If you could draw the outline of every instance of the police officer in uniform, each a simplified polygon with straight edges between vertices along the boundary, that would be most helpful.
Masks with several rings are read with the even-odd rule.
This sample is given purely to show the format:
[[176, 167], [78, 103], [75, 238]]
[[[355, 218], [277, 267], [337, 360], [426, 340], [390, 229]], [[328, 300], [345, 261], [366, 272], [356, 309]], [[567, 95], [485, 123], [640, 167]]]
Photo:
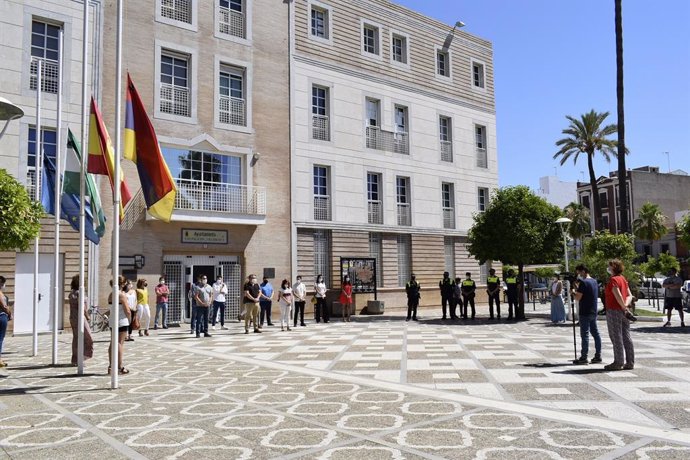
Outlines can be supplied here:
[[471, 278], [471, 272], [466, 272], [466, 279], [462, 281], [461, 289], [463, 298], [463, 308], [462, 315], [463, 319], [467, 319], [467, 310], [468, 304], [470, 305], [472, 310], [472, 314], [471, 318], [474, 319], [476, 315], [474, 297], [475, 299], [476, 284]]
[[417, 310], [419, 302], [420, 297], [420, 292], [421, 286], [416, 280], [416, 274], [411, 274], [410, 281], [406, 285], [406, 289], [408, 305], [408, 309], [406, 321], [410, 321], [410, 319], [417, 322]]
[[497, 318], [500, 319], [501, 318], [500, 309], [500, 290], [501, 286], [500, 282], [500, 278], [496, 276], [496, 272], [493, 268], [489, 270], [489, 275], [487, 278], [487, 290], [489, 305], [489, 309], [490, 315], [489, 319], [494, 319], [494, 301], [496, 305]]
[[441, 293], [441, 297], [443, 320], [447, 319], [446, 313], [447, 305], [450, 315], [450, 319], [457, 319], [454, 306], [453, 299], [454, 282], [449, 276], [449, 272], [443, 272], [443, 279], [439, 283], [439, 288]]
[[507, 290], [507, 298], [509, 309], [508, 320], [513, 319], [514, 315], [514, 311], [517, 312], [518, 302], [518, 280], [515, 274], [514, 270], [510, 269], [507, 273], [507, 277], [505, 279]]

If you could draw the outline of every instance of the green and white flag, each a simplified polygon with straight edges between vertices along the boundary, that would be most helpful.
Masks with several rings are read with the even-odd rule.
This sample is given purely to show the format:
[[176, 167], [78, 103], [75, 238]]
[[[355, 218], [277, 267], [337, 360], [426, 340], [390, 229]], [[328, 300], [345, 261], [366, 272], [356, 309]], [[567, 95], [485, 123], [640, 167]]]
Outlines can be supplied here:
[[[72, 194], [79, 197], [80, 193], [81, 159], [82, 158], [80, 146], [76, 138], [70, 130], [68, 130], [68, 139], [64, 173], [63, 178], [63, 194]], [[92, 174], [87, 173], [85, 186], [87, 201], [87, 214], [89, 207], [91, 216], [93, 216], [93, 222], [96, 226], [95, 231], [100, 238], [105, 234], [105, 215], [103, 211], [99, 194]]]

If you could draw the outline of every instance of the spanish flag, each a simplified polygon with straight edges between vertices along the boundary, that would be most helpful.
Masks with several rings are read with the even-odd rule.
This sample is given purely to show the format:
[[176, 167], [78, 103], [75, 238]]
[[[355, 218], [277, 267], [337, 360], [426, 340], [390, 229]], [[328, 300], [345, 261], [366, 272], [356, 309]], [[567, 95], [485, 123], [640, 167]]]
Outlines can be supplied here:
[[[114, 156], [112, 143], [102, 118], [94, 99], [91, 97], [90, 124], [88, 146], [88, 158], [87, 169], [89, 173], [108, 176], [111, 186], [111, 188], [114, 192]], [[121, 169], [119, 178], [121, 195], [120, 206], [120, 222], [124, 217], [124, 207], [128, 204], [132, 197], [124, 179], [124, 175]]]
[[143, 103], [128, 73], [126, 108], [124, 149], [124, 157], [132, 161], [136, 164], [148, 212], [156, 218], [165, 222], [170, 222], [174, 206], [177, 191], [175, 183], [161, 152], [155, 131], [148, 117]]

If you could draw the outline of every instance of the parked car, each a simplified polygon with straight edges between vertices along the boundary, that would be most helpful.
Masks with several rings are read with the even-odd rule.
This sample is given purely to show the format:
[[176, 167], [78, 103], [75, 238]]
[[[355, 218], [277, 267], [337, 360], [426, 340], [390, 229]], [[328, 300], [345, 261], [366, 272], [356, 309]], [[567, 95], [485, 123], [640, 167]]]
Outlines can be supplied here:
[[643, 278], [638, 288], [638, 298], [664, 298], [665, 289], [661, 286], [665, 278], [651, 279]]

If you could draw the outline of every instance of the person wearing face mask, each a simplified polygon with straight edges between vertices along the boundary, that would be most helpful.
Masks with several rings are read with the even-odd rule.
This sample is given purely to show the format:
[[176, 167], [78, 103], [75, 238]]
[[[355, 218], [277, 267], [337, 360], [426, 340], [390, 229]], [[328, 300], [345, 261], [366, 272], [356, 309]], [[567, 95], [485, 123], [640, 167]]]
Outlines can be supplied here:
[[297, 327], [298, 314], [299, 312], [300, 324], [303, 327], [307, 326], [304, 322], [304, 313], [306, 301], [306, 285], [302, 283], [302, 279], [299, 275], [296, 277], [296, 281], [292, 288], [294, 299], [294, 309], [293, 313], [294, 317], [294, 327]]
[[[117, 367], [120, 374], [128, 374], [129, 372], [123, 365], [123, 358], [124, 344], [125, 338], [132, 332], [129, 328], [132, 317], [132, 313], [130, 301], [132, 296], [128, 295], [132, 287], [130, 282], [123, 276], [118, 276], [118, 284], [120, 291], [118, 296], [117, 303], [119, 309], [117, 325], [113, 323], [115, 315], [110, 316], [110, 327], [118, 330], [118, 358]], [[112, 361], [112, 341], [108, 349], [109, 360], [108, 375], [111, 371]], [[136, 302], [136, 296], [134, 296], [134, 302]]]
[[290, 313], [292, 309], [293, 299], [293, 293], [289, 280], [285, 279], [281, 281], [281, 286], [278, 292], [278, 302], [280, 310], [280, 315], [281, 331], [284, 331], [286, 326], [288, 331], [292, 330], [289, 328], [290, 320]]
[[219, 318], [222, 331], [227, 329], [224, 325], [224, 321], [226, 302], [226, 296], [228, 293], [228, 289], [221, 276], [218, 276], [216, 281], [213, 286], [213, 301], [212, 324], [212, 329], [215, 330], [215, 326], [218, 313], [221, 313]]
[[8, 323], [12, 318], [11, 312], [9, 306], [9, 301], [8, 297], [4, 293], [5, 286], [6, 280], [4, 276], [0, 276], [0, 368], [8, 366], [2, 359], [2, 354], [3, 344], [7, 329]]
[[439, 290], [441, 295], [442, 315], [442, 320], [446, 320], [447, 316], [446, 312], [448, 307], [450, 319], [457, 319], [455, 311], [455, 307], [453, 301], [453, 296], [454, 284], [453, 280], [449, 277], [449, 272], [443, 272], [443, 277], [441, 281], [439, 281]]
[[352, 292], [353, 288], [348, 274], [344, 278], [341, 289], [339, 300], [342, 310], [342, 318], [343, 322], [350, 322], [350, 312], [352, 304]]
[[244, 298], [243, 302], [246, 311], [244, 316], [245, 328], [245, 334], [249, 334], [249, 326], [250, 318], [253, 322], [254, 326], [254, 333], [262, 333], [258, 326], [259, 303], [261, 296], [261, 290], [257, 280], [256, 275], [252, 274], [248, 276], [248, 280], [244, 287]]
[[274, 289], [268, 278], [264, 277], [262, 282], [260, 286], [261, 291], [259, 327], [262, 328], [265, 319], [268, 326], [273, 326], [271, 317], [272, 309], [272, 304]]
[[679, 276], [676, 268], [671, 268], [668, 277], [663, 281], [662, 285], [665, 289], [664, 304], [664, 308], [667, 312], [667, 321], [664, 325], [665, 328], [671, 326], [671, 321], [672, 313], [674, 309], [678, 311], [681, 327], [685, 327], [684, 320], [684, 314], [683, 310], [681, 289], [683, 284], [683, 279]]
[[125, 295], [127, 300], [127, 304], [130, 310], [130, 317], [128, 331], [128, 335], [126, 341], [135, 341], [132, 337], [132, 331], [140, 328], [140, 325], [135, 324], [134, 318], [137, 312], [137, 295], [133, 285], [130, 280], [126, 280], [125, 291]]
[[148, 285], [146, 279], [139, 279], [137, 282], [136, 297], [137, 295], [137, 317], [139, 320], [140, 325], [139, 336], [146, 335], [144, 336], [149, 336], [150, 315], [150, 308], [148, 302]]
[[[573, 295], [578, 304], [578, 310], [581, 340], [581, 353], [579, 358], [573, 361], [574, 364], [602, 363], [601, 355], [602, 347], [601, 337], [598, 330], [597, 321], [598, 285], [597, 281], [589, 275], [589, 270], [585, 265], [581, 264], [576, 267], [578, 278], [577, 288]], [[595, 347], [595, 354], [591, 361], [588, 361], [589, 341], [590, 332], [594, 339]]]
[[554, 274], [551, 286], [551, 322], [555, 324], [565, 323], [566, 319], [566, 314], [565, 307], [562, 295], [563, 293], [563, 284], [558, 274]]
[[163, 329], [168, 329], [167, 316], [169, 289], [165, 279], [162, 275], [159, 279], [159, 284], [155, 287], [156, 301], [156, 307], [154, 321], [154, 330], [158, 329], [158, 324], [159, 312], [161, 319], [161, 324]]
[[421, 286], [416, 280], [416, 274], [411, 274], [410, 281], [406, 285], [406, 291], [408, 308], [406, 321], [418, 321], [417, 316], [417, 311], [419, 303], [420, 297], [421, 297], [420, 292]]
[[611, 276], [605, 288], [605, 300], [607, 327], [613, 350], [614, 356], [614, 362], [603, 368], [609, 371], [615, 371], [623, 369], [629, 370], [634, 369], [634, 348], [630, 333], [630, 321], [626, 315], [632, 298], [627, 281], [622, 275], [624, 268], [623, 263], [618, 259], [609, 260], [607, 271]]
[[212, 300], [213, 289], [207, 282], [207, 277], [204, 275], [200, 275], [198, 284], [194, 285], [193, 290], [193, 296], [196, 307], [195, 327], [196, 337], [199, 338], [202, 332], [205, 337], [212, 337], [208, 332], [208, 318], [209, 310]]
[[322, 317], [324, 323], [329, 323], [329, 318], [326, 305], [326, 295], [327, 289], [326, 285], [323, 280], [323, 276], [320, 274], [318, 274], [316, 280], [314, 287], [316, 302], [314, 306], [315, 321], [319, 323]]
[[512, 320], [514, 316], [514, 311], [517, 311], [519, 294], [518, 289], [518, 280], [515, 273], [513, 269], [509, 269], [506, 278], [505, 278], [508, 307], [508, 320]]
[[461, 291], [463, 298], [463, 310], [462, 315], [463, 319], [467, 319], [468, 315], [467, 308], [469, 303], [471, 307], [472, 314], [471, 315], [471, 319], [474, 319], [476, 314], [474, 298], [475, 300], [476, 283], [472, 280], [471, 276], [471, 272], [466, 272], [466, 279], [462, 281]]

